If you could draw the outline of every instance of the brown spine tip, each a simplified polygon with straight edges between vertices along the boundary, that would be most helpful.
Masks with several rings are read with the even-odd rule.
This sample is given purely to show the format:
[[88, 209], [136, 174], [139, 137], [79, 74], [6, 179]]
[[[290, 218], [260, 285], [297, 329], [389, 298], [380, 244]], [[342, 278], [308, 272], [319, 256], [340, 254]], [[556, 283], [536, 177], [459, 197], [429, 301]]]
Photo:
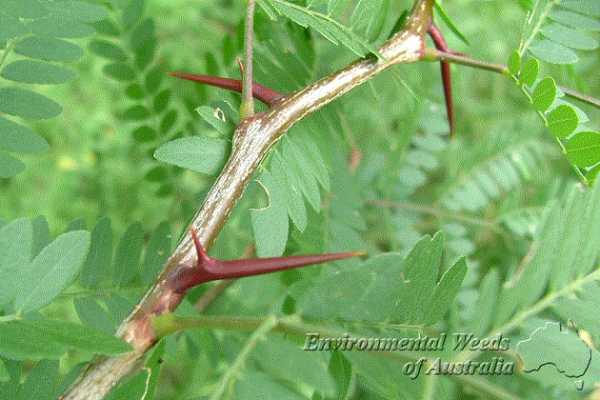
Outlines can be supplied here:
[[[450, 130], [450, 135], [453, 136], [455, 128], [454, 107], [452, 89], [451, 68], [449, 63], [445, 61], [440, 61], [441, 69], [441, 73], [444, 91], [446, 109]], [[433, 41], [436, 48], [441, 51], [447, 52], [451, 52], [442, 33], [435, 24], [431, 24], [428, 32]]]

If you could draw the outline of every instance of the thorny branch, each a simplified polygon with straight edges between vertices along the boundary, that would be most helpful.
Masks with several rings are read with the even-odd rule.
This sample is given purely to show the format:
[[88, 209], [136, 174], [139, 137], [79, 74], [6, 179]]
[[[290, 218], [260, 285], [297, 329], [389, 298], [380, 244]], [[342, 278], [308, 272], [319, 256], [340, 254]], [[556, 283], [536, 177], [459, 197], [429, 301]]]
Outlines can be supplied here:
[[[243, 93], [242, 121], [235, 131], [236, 140], [231, 156], [191, 223], [190, 234], [184, 236], [166, 264], [163, 271], [154, 284], [119, 328], [117, 335], [132, 345], [135, 351], [118, 357], [100, 359], [90, 365], [61, 399], [68, 400], [100, 400], [123, 378], [138, 369], [146, 352], [152, 348], [158, 338], [154, 323], [158, 318], [173, 311], [181, 302], [187, 289], [205, 281], [267, 272], [264, 268], [276, 270], [308, 264], [308, 259], [288, 260], [281, 264], [283, 259], [271, 260], [250, 260], [250, 271], [247, 259], [242, 262], [216, 260], [209, 257], [200, 243], [209, 248], [226, 221], [231, 211], [243, 193], [250, 179], [270, 149], [286, 131], [303, 118], [394, 65], [425, 60], [440, 60], [450, 130], [454, 132], [454, 116], [449, 63], [455, 63], [503, 74], [508, 74], [506, 66], [476, 60], [449, 50], [441, 33], [431, 22], [433, 0], [417, 0], [404, 29], [392, 37], [379, 49], [380, 59], [369, 58], [360, 60], [333, 74], [292, 94], [283, 95], [252, 81], [252, 53], [254, 0], [249, 0], [246, 24], [245, 69], [242, 80], [177, 72], [172, 76]], [[560, 88], [567, 95], [600, 108], [600, 101], [567, 88]], [[219, 284], [214, 292], [198, 303], [198, 308], [202, 309], [231, 284], [229, 280]], [[254, 114], [252, 98], [256, 98], [271, 107], [267, 112]], [[318, 262], [357, 254], [312, 256], [311, 262]], [[227, 262], [239, 269], [229, 274], [222, 273], [211, 264], [224, 266]], [[437, 49], [425, 48], [425, 36], [429, 32]], [[480, 388], [486, 384], [464, 381], [469, 385]], [[495, 391], [484, 388], [489, 394]]]
[[[230, 158], [193, 219], [190, 228], [198, 232], [198, 239], [207, 249], [212, 244], [244, 190], [253, 174], [269, 150], [288, 129], [303, 118], [394, 65], [418, 61], [423, 58], [425, 45], [424, 38], [430, 26], [433, 0], [417, 0], [404, 29], [389, 40], [379, 49], [382, 59], [369, 58], [357, 61], [343, 69], [273, 103], [271, 109], [263, 113], [256, 114], [242, 121], [235, 131], [236, 141]], [[172, 311], [181, 303], [184, 294], [173, 289], [169, 277], [184, 273], [198, 263], [193, 237], [187, 233], [168, 260], [162, 273], [128, 318], [122, 324], [116, 334], [130, 343], [134, 351], [123, 356], [101, 359], [90, 365], [71, 388], [61, 398], [65, 400], [100, 400], [123, 378], [138, 368], [144, 355], [156, 343], [157, 338], [152, 326], [153, 318]]]

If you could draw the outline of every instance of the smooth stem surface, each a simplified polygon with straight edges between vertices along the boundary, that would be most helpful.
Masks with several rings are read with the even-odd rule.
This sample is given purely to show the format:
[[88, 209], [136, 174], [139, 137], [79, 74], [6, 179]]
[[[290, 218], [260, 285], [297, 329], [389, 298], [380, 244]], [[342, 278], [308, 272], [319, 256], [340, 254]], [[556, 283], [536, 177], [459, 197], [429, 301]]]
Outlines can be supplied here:
[[248, 0], [247, 13], [245, 25], [245, 46], [244, 67], [242, 71], [243, 75], [242, 82], [242, 100], [240, 112], [241, 119], [248, 118], [254, 114], [253, 83], [253, 54], [254, 24], [255, 0]]

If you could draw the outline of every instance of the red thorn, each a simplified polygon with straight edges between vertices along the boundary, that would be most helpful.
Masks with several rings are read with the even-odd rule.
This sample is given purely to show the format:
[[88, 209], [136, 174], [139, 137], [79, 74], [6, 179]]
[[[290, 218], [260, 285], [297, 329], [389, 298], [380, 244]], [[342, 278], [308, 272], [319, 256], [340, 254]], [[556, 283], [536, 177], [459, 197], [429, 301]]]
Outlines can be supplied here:
[[[449, 63], [441, 60], [441, 72], [444, 90], [445, 101], [450, 130], [450, 135], [453, 136], [455, 127], [454, 110], [452, 91], [451, 69]], [[452, 52], [448, 47], [447, 43], [438, 27], [432, 23], [428, 31], [428, 32], [433, 41], [436, 48], [441, 51], [448, 52]]]
[[[180, 72], [172, 72], [168, 74], [181, 79], [193, 81], [213, 86], [240, 93], [242, 92], [242, 80], [221, 77]], [[253, 96], [260, 101], [270, 106], [272, 106], [275, 102], [283, 97], [283, 95], [271, 89], [257, 83], [253, 83]]]
[[207, 255], [193, 228], [191, 233], [198, 256], [197, 264], [193, 267], [185, 266], [174, 271], [170, 284], [176, 293], [184, 293], [191, 288], [203, 283], [216, 280], [237, 278], [264, 274], [296, 268], [359, 256], [366, 255], [362, 252], [347, 252], [316, 255], [247, 259], [233, 260], [218, 260]]

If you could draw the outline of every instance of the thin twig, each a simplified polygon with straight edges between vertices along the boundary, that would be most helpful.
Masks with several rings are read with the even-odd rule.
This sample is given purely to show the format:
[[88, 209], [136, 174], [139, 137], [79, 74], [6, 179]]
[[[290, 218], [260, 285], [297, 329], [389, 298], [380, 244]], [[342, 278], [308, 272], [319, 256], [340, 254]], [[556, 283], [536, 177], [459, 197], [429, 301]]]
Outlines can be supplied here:
[[400, 202], [396, 202], [385, 200], [368, 200], [367, 203], [373, 205], [382, 207], [406, 209], [420, 213], [430, 215], [439, 218], [451, 219], [469, 224], [487, 228], [499, 234], [507, 234], [502, 229], [497, 226], [497, 224], [491, 221], [484, 220], [469, 216], [464, 214], [452, 212], [447, 212], [435, 208], [412, 203]]
[[559, 89], [566, 95], [570, 97], [578, 100], [589, 105], [591, 105], [597, 108], [600, 108], [600, 100], [588, 95], [583, 94], [572, 89], [560, 85]]
[[235, 360], [222, 377], [217, 387], [210, 397], [210, 400], [218, 400], [222, 398], [228, 388], [239, 376], [249, 356], [261, 340], [263, 340], [270, 331], [277, 326], [277, 318], [273, 315], [271, 315], [262, 322], [253, 333], [237, 356]]
[[508, 75], [508, 68], [504, 65], [491, 63], [474, 59], [464, 55], [432, 49], [427, 49], [426, 52], [428, 57], [430, 57], [434, 60], [439, 61], [443, 60], [448, 62], [485, 70], [501, 74]]
[[5, 46], [5, 48], [0, 59], [0, 67], [3, 65], [6, 60], [8, 56], [11, 52], [14, 46], [15, 42], [13, 41], [8, 41]]
[[242, 83], [242, 99], [240, 113], [242, 119], [247, 118], [254, 115], [253, 82], [253, 52], [254, 28], [255, 0], [248, 0], [247, 13], [245, 27], [245, 53]]
[[[486, 70], [504, 75], [508, 75], [509, 71], [507, 66], [500, 64], [491, 63], [471, 58], [467, 56], [431, 49], [427, 49], [426, 52], [427, 56], [431, 59], [438, 60], [443, 60], [448, 62], [462, 65], [478, 69]], [[571, 88], [560, 86], [559, 89], [567, 96], [600, 109], [600, 100], [591, 96], [583, 94]]]

